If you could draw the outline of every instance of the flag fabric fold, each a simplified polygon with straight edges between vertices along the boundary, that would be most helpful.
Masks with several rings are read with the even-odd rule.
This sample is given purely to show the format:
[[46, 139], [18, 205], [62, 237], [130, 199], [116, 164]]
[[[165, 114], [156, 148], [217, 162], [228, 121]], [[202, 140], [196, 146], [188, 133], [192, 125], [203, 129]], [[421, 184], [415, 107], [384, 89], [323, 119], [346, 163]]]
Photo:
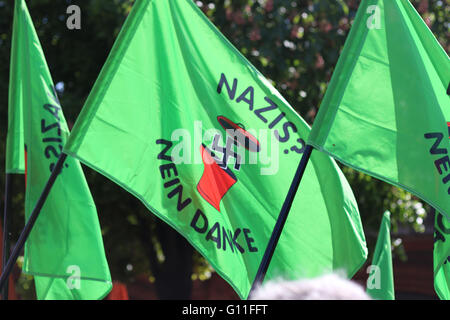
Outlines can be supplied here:
[[423, 199], [450, 218], [450, 162], [448, 153], [450, 149], [449, 131], [450, 115], [450, 99], [448, 92], [450, 77], [450, 64], [448, 56], [420, 16], [408, 0], [363, 0], [312, 128], [308, 143], [349, 166], [404, 189]]
[[[13, 107], [8, 107], [8, 126], [6, 146], [6, 163], [5, 170], [7, 174], [25, 174], [24, 136], [23, 119], [23, 92], [21, 91], [21, 87], [17, 87], [13, 90], [10, 90], [8, 98], [8, 105]], [[24, 66], [20, 61], [20, 57], [11, 53], [10, 64], [10, 84], [21, 83], [20, 75], [25, 71], [23, 70]], [[21, 42], [20, 37], [24, 32], [25, 25], [14, 19], [13, 23], [12, 46]], [[18, 5], [16, 0], [14, 14], [16, 15]]]
[[[150, 211], [178, 231], [206, 258], [220, 275], [231, 284], [241, 298], [247, 298], [252, 283], [304, 149], [310, 128], [271, 85], [225, 38], [208, 20], [192, 1], [137, 0], [99, 76], [73, 129], [64, 151], [111, 179], [141, 200]], [[326, 155], [316, 152], [311, 158], [268, 272], [266, 280], [279, 276], [294, 278], [312, 276], [341, 268], [351, 277], [366, 259], [367, 249], [356, 202], [350, 187], [334, 161]]]
[[367, 284], [367, 292], [373, 299], [382, 300], [395, 300], [394, 280], [391, 247], [390, 229], [391, 225], [390, 220], [390, 212], [386, 211], [383, 215], [379, 231], [371, 266], [370, 265], [371, 271]]
[[[34, 275], [37, 299], [101, 299], [111, 290], [112, 284], [104, 250], [97, 212], [80, 164], [76, 159], [68, 158], [47, 200], [25, 245], [23, 272]], [[8, 153], [15, 153], [11, 158], [17, 160], [25, 148], [26, 178], [25, 214], [28, 219], [49, 177], [67, 139], [69, 132], [40, 43], [24, 0], [17, 0], [15, 4], [11, 58], [11, 73], [9, 114], [13, 115], [8, 132], [8, 142], [16, 141], [8, 146]], [[21, 165], [15, 168], [25, 168]]]

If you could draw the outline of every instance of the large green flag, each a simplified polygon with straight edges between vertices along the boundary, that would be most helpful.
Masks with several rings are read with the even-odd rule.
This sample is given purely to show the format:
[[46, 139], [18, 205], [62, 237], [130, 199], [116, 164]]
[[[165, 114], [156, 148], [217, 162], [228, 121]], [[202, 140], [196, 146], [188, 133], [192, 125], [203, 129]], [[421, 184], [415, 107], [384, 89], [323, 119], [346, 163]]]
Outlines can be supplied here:
[[387, 182], [405, 189], [426, 201], [438, 210], [450, 217], [450, 161], [448, 153], [450, 149], [449, 128], [447, 124], [450, 120], [450, 99], [449, 95], [450, 67], [449, 58], [425, 23], [408, 0], [363, 0], [312, 129], [308, 143], [350, 166]]
[[450, 300], [450, 220], [441, 214], [436, 213], [435, 220], [435, 226], [434, 249], [433, 253], [434, 277], [434, 284], [435, 290], [441, 300]]
[[[304, 149], [310, 128], [272, 86], [222, 35], [190, 0], [137, 0], [75, 125], [65, 151], [106, 176], [139, 198], [152, 212], [179, 232], [208, 260], [218, 273], [232, 285], [241, 298], [246, 298], [252, 283]], [[357, 271], [366, 258], [367, 250], [356, 202], [347, 181], [331, 158], [318, 152], [313, 154], [274, 256], [266, 278], [311, 276], [342, 268], [350, 276]]]
[[[8, 113], [8, 127], [6, 147], [6, 163], [5, 170], [7, 174], [25, 174], [25, 168], [24, 142], [23, 121], [23, 100], [21, 87], [16, 87], [9, 90]], [[10, 86], [21, 81], [19, 77], [24, 71], [24, 65], [20, 61], [20, 56], [11, 53], [10, 64]], [[18, 45], [21, 40], [20, 39], [21, 34], [26, 26], [14, 19], [13, 25], [14, 31], [12, 37], [12, 46]], [[15, 6], [16, 4], [15, 12], [17, 12], [17, 0]]]
[[390, 226], [391, 228], [390, 217], [390, 212], [386, 211], [383, 216], [373, 257], [370, 271], [370, 275], [367, 282], [367, 292], [372, 298], [380, 300], [394, 300], [395, 296], [393, 270], [391, 249]]
[[[38, 299], [100, 299], [110, 291], [112, 286], [108, 265], [105, 256], [100, 228], [95, 206], [83, 174], [80, 163], [76, 160], [69, 158], [56, 182], [26, 243], [23, 271], [34, 276]], [[23, 124], [19, 121], [10, 123], [20, 128], [9, 127], [9, 134], [20, 134], [23, 128], [24, 137], [8, 137], [25, 143], [27, 164], [25, 213], [28, 219], [44, 187], [68, 137], [69, 131], [58, 100], [42, 49], [24, 0], [17, 0], [15, 4], [11, 67], [10, 98], [10, 114], [16, 115], [16, 119], [23, 118]], [[17, 144], [7, 152], [18, 152], [25, 147]]]

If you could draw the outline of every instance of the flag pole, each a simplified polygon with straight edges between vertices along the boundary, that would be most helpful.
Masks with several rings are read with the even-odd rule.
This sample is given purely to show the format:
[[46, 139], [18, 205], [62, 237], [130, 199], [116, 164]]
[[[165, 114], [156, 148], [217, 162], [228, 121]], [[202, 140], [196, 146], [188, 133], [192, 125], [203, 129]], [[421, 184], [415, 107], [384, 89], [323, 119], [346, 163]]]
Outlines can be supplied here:
[[16, 244], [12, 253], [3, 269], [0, 279], [0, 289], [4, 288], [4, 287], [21, 251], [22, 250], [29, 235], [31, 231], [52, 188], [60, 172], [67, 157], [66, 153], [61, 153], [61, 154], [48, 180], [40, 197], [37, 202], [35, 207], [32, 212]]
[[262, 260], [257, 272], [248, 297], [250, 297], [254, 291], [263, 281], [269, 266], [271, 260], [289, 213], [297, 191], [304, 174], [305, 170], [310, 158], [313, 148], [311, 145], [306, 145], [305, 150], [302, 157], [293, 180], [289, 189], [288, 193], [281, 210], [276, 223]]
[[[5, 268], [10, 251], [10, 240], [9, 231], [10, 217], [9, 212], [11, 204], [11, 192], [12, 194], [11, 188], [12, 174], [6, 172], [5, 179], [5, 183], [4, 206], [3, 231], [3, 237], [2, 260], [2, 266], [3, 266], [2, 270], [5, 270]], [[8, 300], [8, 296], [9, 284], [7, 279], [4, 287], [1, 292], [3, 300]]]

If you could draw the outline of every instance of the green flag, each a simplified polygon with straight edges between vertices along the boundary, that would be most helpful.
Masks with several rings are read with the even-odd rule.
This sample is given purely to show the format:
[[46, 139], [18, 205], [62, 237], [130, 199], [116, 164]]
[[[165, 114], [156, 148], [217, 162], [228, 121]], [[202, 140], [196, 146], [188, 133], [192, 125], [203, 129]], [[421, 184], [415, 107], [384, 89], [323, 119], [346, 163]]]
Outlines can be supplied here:
[[394, 280], [391, 249], [390, 226], [390, 212], [386, 211], [383, 216], [374, 253], [371, 266], [370, 267], [370, 275], [367, 282], [367, 292], [372, 298], [380, 300], [395, 300]]
[[[69, 157], [56, 182], [26, 243], [23, 271], [34, 276], [38, 299], [100, 299], [110, 291], [112, 286], [109, 270], [105, 255], [96, 209], [79, 162]], [[25, 142], [27, 164], [25, 214], [29, 217], [44, 187], [68, 137], [69, 131], [58, 100], [42, 49], [24, 0], [17, 0], [15, 4], [12, 51], [12, 72], [16, 72], [10, 85], [10, 114], [16, 115], [18, 119], [23, 118], [23, 127], [19, 120], [14, 124], [23, 128], [24, 137], [10, 138]], [[9, 133], [20, 134], [21, 129], [12, 129]], [[7, 150], [17, 152], [24, 146], [16, 145], [14, 150]]]
[[450, 300], [450, 220], [443, 216], [442, 214], [436, 213], [435, 220], [435, 226], [434, 249], [433, 255], [434, 275], [434, 284], [435, 290], [441, 300]]
[[[24, 142], [23, 121], [23, 109], [22, 111], [23, 101], [21, 87], [13, 87], [13, 84], [21, 82], [20, 76], [23, 71], [24, 65], [20, 61], [21, 57], [11, 53], [10, 64], [10, 87], [8, 101], [8, 128], [6, 146], [6, 163], [5, 170], [7, 174], [25, 174], [25, 168]], [[20, 40], [19, 37], [26, 25], [14, 19], [13, 24], [13, 28], [15, 31], [12, 36], [12, 46], [18, 45]], [[17, 11], [17, 2], [15, 11]]]
[[[310, 129], [266, 79], [231, 45], [190, 0], [137, 0], [75, 125], [64, 151], [106, 176], [139, 198], [152, 212], [179, 232], [207, 259], [219, 274], [231, 284], [241, 298], [247, 298], [252, 283], [304, 149]], [[266, 278], [310, 276], [341, 268], [350, 276], [357, 271], [366, 258], [367, 250], [356, 202], [347, 181], [331, 158], [320, 153], [313, 153]]]
[[409, 1], [405, 0], [363, 0], [312, 129], [308, 143], [330, 155], [349, 166], [407, 190], [426, 201], [438, 210], [450, 217], [450, 161], [448, 153], [450, 146], [448, 121], [450, 123], [450, 102], [449, 98], [450, 65], [448, 56]]

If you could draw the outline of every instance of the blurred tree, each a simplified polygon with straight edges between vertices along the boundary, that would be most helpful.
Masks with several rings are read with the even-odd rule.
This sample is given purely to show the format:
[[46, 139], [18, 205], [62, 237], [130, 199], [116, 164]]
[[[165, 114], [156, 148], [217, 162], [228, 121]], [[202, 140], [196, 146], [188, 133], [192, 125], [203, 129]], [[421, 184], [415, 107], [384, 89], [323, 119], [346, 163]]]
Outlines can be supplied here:
[[[269, 79], [290, 103], [309, 123], [313, 121], [328, 84], [359, 4], [360, 0], [197, 0], [196, 4], [228, 39]], [[212, 269], [184, 239], [151, 214], [139, 201], [122, 189], [96, 172], [85, 167], [85, 173], [98, 209], [108, 259], [113, 279], [132, 283], [137, 275], [146, 274], [150, 280], [154, 281], [160, 298], [189, 298], [192, 285], [191, 278], [204, 280], [210, 276]], [[47, 59], [69, 125], [73, 124], [103, 65], [119, 31], [134, 2], [130, 0], [36, 0], [27, 2]], [[387, 209], [391, 210], [394, 233], [401, 226], [406, 226], [418, 232], [424, 232], [423, 221], [427, 207], [406, 192], [351, 169], [344, 167], [344, 171], [353, 189], [358, 202], [370, 249], [374, 246], [376, 235], [383, 211]], [[9, 75], [9, 60], [12, 24], [13, 0], [0, 0], [0, 172], [4, 172], [4, 155], [7, 126], [7, 103]], [[448, 53], [450, 5], [447, 0], [412, 0], [414, 4]], [[24, 186], [22, 177], [15, 177], [14, 184], [15, 193], [13, 198], [14, 218], [13, 238], [16, 240], [23, 225]], [[71, 3], [81, 7], [81, 30], [69, 30], [66, 26], [66, 9]], [[29, 277], [23, 277], [18, 284], [19, 293], [31, 299], [34, 295]], [[0, 190], [3, 195], [4, 177], [0, 174]]]

